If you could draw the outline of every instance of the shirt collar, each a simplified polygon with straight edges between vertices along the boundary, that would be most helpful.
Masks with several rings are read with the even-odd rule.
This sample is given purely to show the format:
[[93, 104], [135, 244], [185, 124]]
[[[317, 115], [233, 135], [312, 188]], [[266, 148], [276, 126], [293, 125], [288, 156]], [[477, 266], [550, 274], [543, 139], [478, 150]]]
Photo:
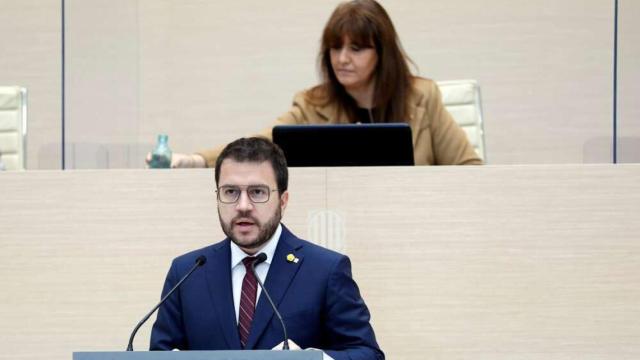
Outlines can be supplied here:
[[[261, 252], [268, 256], [264, 263], [270, 264], [274, 255], [280, 236], [282, 232], [282, 226], [280, 223], [272, 236], [261, 249], [256, 252], [257, 255]], [[245, 257], [249, 256], [232, 241], [230, 242], [231, 256], [231, 267], [232, 269], [239, 265]]]

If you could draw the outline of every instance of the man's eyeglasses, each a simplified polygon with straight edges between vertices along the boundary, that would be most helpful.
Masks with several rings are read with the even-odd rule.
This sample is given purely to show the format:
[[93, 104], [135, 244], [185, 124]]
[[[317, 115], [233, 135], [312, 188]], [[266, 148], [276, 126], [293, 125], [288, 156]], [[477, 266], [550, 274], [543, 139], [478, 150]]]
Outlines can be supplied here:
[[242, 187], [241, 186], [225, 185], [219, 187], [216, 191], [218, 200], [222, 203], [228, 204], [237, 203], [244, 188], [251, 202], [256, 203], [264, 203], [269, 201], [271, 192], [279, 191], [277, 189], [271, 190], [267, 185], [250, 185]]

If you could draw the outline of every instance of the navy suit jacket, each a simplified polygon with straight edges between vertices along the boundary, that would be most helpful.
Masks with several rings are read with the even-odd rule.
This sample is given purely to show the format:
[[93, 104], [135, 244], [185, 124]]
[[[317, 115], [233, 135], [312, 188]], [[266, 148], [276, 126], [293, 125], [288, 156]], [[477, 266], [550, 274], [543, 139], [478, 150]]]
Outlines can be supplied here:
[[[348, 257], [300, 239], [284, 227], [266, 278], [265, 285], [283, 318], [290, 338], [302, 348], [319, 348], [336, 360], [349, 359], [385, 359], [377, 343], [370, 322], [370, 314], [351, 275], [351, 266]], [[232, 295], [230, 242], [228, 238], [221, 242], [186, 254], [174, 259], [164, 285], [163, 296], [187, 273], [201, 254], [207, 257], [207, 263], [193, 273], [171, 297], [160, 308], [152, 329], [150, 350], [241, 350]], [[283, 332], [280, 324], [263, 292], [257, 304], [246, 349], [270, 349], [283, 341]], [[292, 254], [299, 259], [297, 263], [287, 261], [287, 254]]]

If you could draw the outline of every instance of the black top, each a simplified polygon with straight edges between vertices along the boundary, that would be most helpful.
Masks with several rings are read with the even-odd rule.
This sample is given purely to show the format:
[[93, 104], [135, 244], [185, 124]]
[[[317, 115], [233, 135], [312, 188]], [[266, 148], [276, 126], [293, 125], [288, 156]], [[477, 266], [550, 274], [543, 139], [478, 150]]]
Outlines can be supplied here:
[[[376, 122], [377, 109], [372, 107], [370, 115], [369, 110], [370, 109], [358, 107], [355, 114], [356, 116], [356, 122], [365, 123], [369, 123]], [[374, 121], [371, 121], [372, 117]]]

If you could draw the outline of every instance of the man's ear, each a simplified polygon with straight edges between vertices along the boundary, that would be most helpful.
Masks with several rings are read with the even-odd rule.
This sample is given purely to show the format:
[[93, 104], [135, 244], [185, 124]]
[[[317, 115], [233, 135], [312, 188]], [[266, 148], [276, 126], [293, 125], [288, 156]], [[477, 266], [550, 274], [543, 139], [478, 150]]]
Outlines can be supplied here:
[[287, 190], [280, 195], [280, 204], [281, 210], [283, 213], [286, 208], [288, 202], [289, 194]]

